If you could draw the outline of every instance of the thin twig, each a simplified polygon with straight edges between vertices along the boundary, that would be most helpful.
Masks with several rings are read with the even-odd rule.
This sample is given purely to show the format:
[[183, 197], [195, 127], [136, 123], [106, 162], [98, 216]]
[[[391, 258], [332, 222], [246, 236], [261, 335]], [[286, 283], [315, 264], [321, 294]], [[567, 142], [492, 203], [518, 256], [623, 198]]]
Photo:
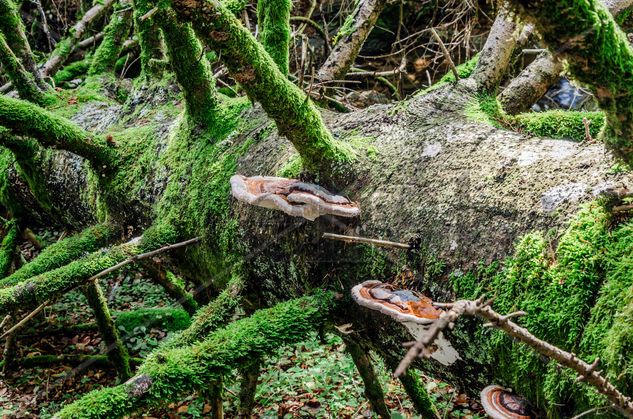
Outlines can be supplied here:
[[442, 51], [444, 56], [448, 63], [455, 78], [455, 83], [457, 83], [460, 79], [458, 71], [451, 57], [449, 52], [444, 44], [442, 40], [434, 28], [430, 28], [431, 33], [438, 43]]
[[330, 233], [324, 233], [322, 237], [326, 239], [336, 240], [345, 242], [350, 243], [362, 243], [369, 244], [381, 247], [397, 248], [402, 249], [410, 249], [411, 247], [409, 244], [369, 238], [353, 236], [342, 235]]
[[141, 16], [139, 20], [142, 21], [148, 20], [149, 19], [155, 15], [159, 10], [159, 8], [157, 7], [155, 7], [151, 9], [146, 13], [142, 16]]

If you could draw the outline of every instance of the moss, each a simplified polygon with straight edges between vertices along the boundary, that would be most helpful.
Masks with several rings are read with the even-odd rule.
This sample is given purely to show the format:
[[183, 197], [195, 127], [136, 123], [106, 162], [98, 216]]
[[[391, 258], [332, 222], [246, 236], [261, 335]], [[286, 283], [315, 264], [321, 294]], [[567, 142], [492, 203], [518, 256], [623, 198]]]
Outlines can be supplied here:
[[126, 40], [132, 26], [132, 13], [131, 2], [127, 1], [120, 1], [111, 16], [110, 21], [104, 31], [104, 36], [99, 46], [95, 51], [92, 63], [88, 72], [89, 75], [95, 75], [109, 72], [113, 74], [116, 63], [122, 50], [124, 41]]
[[298, 178], [303, 170], [304, 170], [303, 165], [302, 158], [298, 155], [294, 155], [277, 171], [276, 175], [281, 177], [292, 178]]
[[5, 36], [0, 31], [0, 62], [4, 68], [19, 94], [21, 98], [40, 105], [46, 105], [54, 101], [51, 96], [41, 91], [37, 85], [34, 76], [27, 71], [8, 45]]
[[[181, 18], [191, 22], [196, 32], [205, 42], [219, 54], [232, 75], [241, 85], [251, 99], [260, 102], [266, 112], [275, 122], [280, 133], [288, 138], [302, 157], [306, 169], [332, 179], [345, 174], [349, 176], [350, 163], [353, 158], [334, 139], [325, 125], [317, 108], [305, 93], [287, 79], [261, 45], [243, 25], [221, 3], [205, 1], [193, 2], [174, 0], [172, 5]], [[279, 97], [284, 97], [284, 101], [279, 101]]]
[[18, 227], [16, 223], [10, 220], [9, 222], [5, 223], [3, 227], [5, 233], [0, 244], [0, 278], [5, 277], [10, 271], [16, 251], [18, 232]]
[[282, 74], [287, 76], [289, 71], [290, 26], [290, 14], [293, 3], [289, 0], [263, 0], [257, 2], [257, 11], [259, 34], [260, 41], [266, 51], [277, 65]]
[[210, 383], [218, 381], [235, 369], [276, 350], [281, 346], [296, 342], [304, 339], [324, 322], [334, 303], [332, 294], [327, 293], [320, 293], [279, 304], [272, 308], [258, 311], [249, 317], [230, 324], [223, 329], [218, 330], [205, 340], [193, 346], [176, 348], [150, 356], [139, 369], [137, 379], [119, 386], [91, 392], [58, 413], [59, 418], [91, 418], [123, 416], [149, 404], [162, 403], [178, 399], [183, 395], [201, 389], [206, 389]]
[[[522, 310], [528, 313], [519, 323], [538, 337], [569, 351], [573, 351], [589, 362], [598, 357], [603, 358], [605, 370], [621, 389], [632, 389], [632, 376], [621, 373], [628, 370], [633, 359], [626, 353], [633, 330], [630, 325], [619, 321], [621, 316], [626, 317], [631, 303], [627, 296], [631, 286], [633, 243], [631, 236], [633, 221], [612, 227], [609, 214], [596, 202], [583, 208], [557, 243], [537, 233], [527, 235], [517, 244], [514, 256], [506, 260], [502, 270], [492, 276], [488, 273], [480, 278], [470, 275], [452, 278], [458, 297], [475, 298], [483, 294], [495, 297], [493, 308], [502, 313]], [[514, 342], [501, 332], [481, 329], [478, 335], [480, 352], [495, 359], [495, 368], [502, 382], [534, 401], [551, 416], [566, 415], [600, 405], [604, 402], [591, 387], [576, 383], [571, 372], [562, 371], [553, 363], [544, 361], [524, 346]]]
[[439, 413], [434, 403], [425, 387], [421, 383], [417, 372], [410, 368], [408, 368], [404, 375], [400, 377], [400, 380], [416, 410], [422, 417], [431, 419], [440, 417]]
[[66, 82], [73, 80], [87, 73], [92, 61], [92, 56], [90, 55], [82, 60], [74, 62], [64, 67], [55, 74], [53, 78], [55, 85], [59, 86]]
[[139, 41], [140, 51], [140, 58], [142, 73], [142, 77], [146, 80], [151, 77], [156, 78], [160, 78], [162, 67], [152, 64], [156, 61], [161, 61], [164, 59], [163, 48], [163, 40], [159, 29], [152, 18], [142, 20], [141, 18], [153, 8], [152, 3], [146, 0], [134, 0], [134, 33], [137, 37]]
[[191, 324], [191, 319], [188, 313], [184, 310], [178, 308], [168, 307], [160, 308], [143, 308], [131, 311], [122, 312], [113, 314], [117, 328], [126, 333], [132, 333], [136, 327], [159, 328], [166, 331], [177, 331], [187, 329]]
[[97, 281], [92, 281], [85, 286], [84, 293], [89, 305], [92, 309], [102, 338], [107, 348], [107, 355], [117, 371], [118, 375], [121, 380], [126, 380], [131, 376], [131, 372], [128, 352], [120, 337], [109, 310], [106, 299], [100, 286]]
[[585, 128], [583, 120], [586, 118], [590, 123], [590, 133], [593, 138], [598, 138], [603, 129], [605, 120], [603, 112], [586, 112], [555, 110], [543, 112], [531, 112], [514, 115], [509, 115], [504, 112], [496, 98], [482, 93], [466, 105], [465, 114], [470, 120], [489, 124], [499, 128], [504, 128], [540, 137], [567, 139], [580, 142], [585, 140]]
[[[464, 79], [470, 77], [476, 66], [479, 58], [479, 54], [477, 54], [469, 60], [457, 66], [456, 66], [460, 79]], [[417, 95], [423, 95], [428, 93], [448, 84], [451, 84], [455, 82], [455, 77], [452, 71], [450, 71], [443, 76], [435, 83], [431, 86], [418, 92]]]
[[118, 238], [121, 232], [119, 228], [105, 224], [89, 228], [78, 234], [57, 242], [46, 248], [33, 260], [5, 279], [0, 280], [0, 286], [5, 287], [15, 285], [25, 280], [63, 266], [83, 256], [88, 252], [94, 252], [110, 243]]
[[[352, 34], [354, 30], [355, 18], [355, 14], [353, 13], [348, 15], [336, 34], [332, 41], [332, 45], [337, 45], [340, 41], [346, 38]], [[355, 3], [358, 5], [358, 2]]]
[[520, 131], [528, 133], [535, 136], [557, 138], [568, 138], [578, 142], [585, 140], [585, 130], [583, 119], [590, 121], [590, 134], [592, 138], [598, 138], [604, 123], [604, 114], [601, 112], [584, 112], [553, 110], [555, 111], [524, 113], [508, 118], [507, 124]]

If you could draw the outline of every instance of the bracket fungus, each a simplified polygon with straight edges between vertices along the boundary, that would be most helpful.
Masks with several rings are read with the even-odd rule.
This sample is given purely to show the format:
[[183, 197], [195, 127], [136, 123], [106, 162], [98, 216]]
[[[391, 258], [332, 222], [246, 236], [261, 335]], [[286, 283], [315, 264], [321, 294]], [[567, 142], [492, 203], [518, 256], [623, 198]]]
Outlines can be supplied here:
[[280, 210], [289, 215], [296, 217], [302, 217], [312, 221], [321, 215], [327, 214], [345, 217], [357, 217], [360, 213], [360, 209], [357, 204], [342, 196], [332, 194], [320, 186], [291, 179], [261, 176], [247, 177], [237, 174], [230, 178], [232, 195], [238, 200], [245, 203], [266, 208]]
[[495, 385], [490, 385], [482, 390], [481, 395], [481, 403], [486, 413], [493, 419], [531, 419], [535, 418], [527, 401], [523, 398], [509, 391], [502, 387]]
[[[440, 317], [442, 311], [434, 306], [431, 299], [411, 290], [399, 289], [393, 285], [374, 280], [368, 280], [352, 288], [352, 296], [358, 304], [367, 308], [378, 311], [391, 317], [404, 325], [415, 339], [419, 340], [428, 330], [429, 326]], [[429, 356], [444, 365], [450, 365], [460, 359], [459, 355], [446, 338], [441, 333], [434, 343], [435, 349]]]

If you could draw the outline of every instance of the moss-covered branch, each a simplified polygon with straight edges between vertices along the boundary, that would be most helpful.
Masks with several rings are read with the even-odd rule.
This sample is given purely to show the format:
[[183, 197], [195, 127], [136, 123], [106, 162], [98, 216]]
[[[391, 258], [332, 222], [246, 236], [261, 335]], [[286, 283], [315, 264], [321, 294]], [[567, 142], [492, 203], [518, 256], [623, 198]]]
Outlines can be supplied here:
[[120, 337], [114, 321], [108, 308], [107, 301], [99, 284], [97, 279], [89, 282], [85, 287], [84, 292], [88, 302], [94, 313], [101, 336], [106, 346], [106, 352], [108, 357], [114, 366], [120, 378], [124, 380], [128, 379], [132, 374], [130, 367], [128, 352]]
[[216, 0], [174, 0], [172, 4], [180, 19], [192, 22], [194, 29], [204, 42], [217, 51], [234, 79], [240, 83], [251, 99], [260, 102], [266, 112], [276, 123], [279, 132], [290, 140], [301, 156], [306, 168], [328, 177], [346, 170], [351, 158], [346, 149], [336, 142], [323, 122], [319, 111], [305, 93], [287, 79], [264, 48], [252, 35], [233, 15], [228, 9]]
[[333, 306], [334, 300], [331, 293], [318, 293], [314, 295], [279, 304], [272, 308], [256, 312], [252, 316], [230, 324], [226, 328], [219, 330], [203, 341], [193, 346], [176, 348], [150, 356], [140, 368], [136, 377], [122, 385], [91, 392], [58, 413], [58, 418], [115, 418], [131, 413], [144, 406], [172, 401], [187, 393], [206, 388], [209, 383], [217, 381], [233, 370], [252, 361], [275, 351], [281, 346], [300, 341], [306, 337], [324, 322]]
[[72, 122], [67, 120], [28, 102], [10, 98], [5, 96], [0, 96], [0, 125], [10, 129], [14, 134], [32, 137], [43, 145], [66, 150], [76, 154], [90, 161], [98, 171], [109, 171], [116, 159], [115, 149], [107, 143], [105, 139], [90, 134]]
[[17, 225], [14, 221], [10, 221], [4, 224], [5, 234], [0, 245], [0, 278], [5, 277], [9, 272], [11, 268], [13, 260], [15, 256], [17, 243], [16, 243], [18, 235], [18, 229]]
[[192, 294], [186, 290], [184, 281], [165, 268], [153, 262], [149, 262], [144, 265], [151, 275], [153, 280], [164, 288], [167, 294], [174, 299], [185, 309], [188, 314], [193, 315], [198, 308], [198, 305]]
[[567, 59], [569, 73], [576, 79], [586, 84], [594, 93], [601, 107], [606, 113], [605, 141], [612, 150], [629, 163], [633, 161], [633, 49], [628, 42], [626, 34], [620, 29], [605, 6], [599, 0], [571, 0], [561, 1], [513, 0], [523, 14], [534, 22], [549, 49]]
[[190, 24], [178, 22], [174, 13], [170, 8], [160, 12], [156, 18], [162, 28], [167, 48], [168, 56], [177, 80], [182, 89], [185, 98], [187, 114], [195, 124], [206, 126], [211, 124], [221, 116], [218, 111], [219, 103], [218, 96], [216, 91], [212, 72], [201, 45]]
[[101, 3], [98, 2], [84, 14], [80, 20], [69, 30], [67, 36], [57, 44], [54, 50], [42, 68], [42, 74], [48, 76], [53, 76], [56, 72], [65, 62], [91, 25], [95, 21], [108, 11], [114, 4], [117, 0], [106, 0]]
[[11, 0], [0, 0], [0, 33], [4, 34], [7, 44], [20, 61], [21, 65], [32, 75], [39, 88], [45, 90], [50, 88], [42, 80], [34, 57], [24, 31], [24, 26], [15, 3]]
[[163, 246], [174, 242], [177, 237], [174, 231], [166, 226], [148, 229], [142, 238], [95, 252], [85, 257], [58, 268], [33, 277], [11, 287], [0, 289], [0, 314], [14, 311], [18, 309], [32, 309], [46, 301], [59, 295], [66, 291], [85, 284], [90, 280], [103, 276], [117, 267], [135, 261], [145, 251], [157, 250]]
[[39, 88], [36, 83], [34, 76], [26, 70], [9, 46], [4, 35], [0, 31], [0, 62], [7, 73], [13, 85], [22, 99], [30, 101], [40, 105], [44, 105], [48, 102], [47, 97]]
[[8, 277], [0, 281], [0, 286], [5, 287], [15, 285], [25, 280], [63, 266], [73, 261], [82, 257], [87, 253], [96, 251], [119, 239], [122, 232], [120, 228], [109, 224], [104, 224], [91, 227], [78, 234], [57, 242], [47, 247], [33, 260], [29, 263], [25, 265]]
[[257, 15], [260, 41], [270, 56], [277, 64], [280, 70], [284, 75], [288, 75], [289, 68], [290, 28], [290, 14], [293, 3], [289, 0], [259, 0], [257, 3]]
[[116, 63], [123, 48], [123, 43], [127, 40], [133, 21], [133, 10], [130, 0], [120, 0], [119, 4], [117, 5], [105, 30], [104, 37], [101, 43], [95, 52], [92, 64], [88, 72], [89, 75], [94, 75], [114, 72]]
[[138, 38], [140, 49], [140, 58], [142, 74], [146, 78], [152, 77], [159, 78], [162, 72], [163, 66], [155, 64], [164, 60], [163, 45], [162, 37], [159, 29], [152, 18], [146, 18], [145, 15], [152, 10], [152, 3], [146, 0], [134, 0], [134, 33]]

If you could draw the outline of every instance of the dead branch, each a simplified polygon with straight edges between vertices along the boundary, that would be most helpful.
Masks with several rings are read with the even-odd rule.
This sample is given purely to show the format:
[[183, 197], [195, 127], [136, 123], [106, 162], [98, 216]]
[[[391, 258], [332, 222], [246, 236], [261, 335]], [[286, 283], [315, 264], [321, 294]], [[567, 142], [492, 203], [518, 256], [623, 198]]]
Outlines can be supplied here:
[[447, 61], [455, 78], [455, 83], [459, 82], [460, 77], [456, 67], [444, 43], [437, 32], [434, 28], [430, 28], [430, 32], [438, 43], [446, 61]]
[[321, 81], [339, 80], [344, 78], [358, 55], [362, 46], [373, 28], [379, 16], [387, 2], [384, 0], [361, 0], [352, 15], [347, 18], [352, 20], [351, 27], [344, 25], [339, 31], [339, 41], [334, 47], [326, 61], [317, 73], [317, 79]]
[[44, 309], [49, 303], [49, 301], [46, 301], [43, 303], [14, 325], [0, 336], [0, 339], [3, 339], [8, 336], [12, 334], [16, 331], [22, 328], [28, 321], [34, 317]]
[[520, 312], [502, 315], [494, 311], [491, 306], [491, 301], [484, 301], [482, 297], [476, 300], [461, 300], [451, 304], [439, 304], [439, 306], [449, 308], [431, 326], [421, 339], [412, 344], [408, 352], [396, 370], [395, 375], [400, 376], [404, 373], [413, 360], [419, 356], [428, 357], [432, 345], [442, 330], [453, 327], [456, 320], [463, 315], [478, 317], [489, 322], [490, 326], [501, 330], [510, 336], [524, 343], [540, 354], [557, 362], [561, 365], [574, 370], [578, 375], [578, 380], [586, 382], [594, 387], [610, 401], [617, 410], [627, 417], [633, 418], [633, 403], [630, 397], [624, 395], [597, 370], [599, 359], [590, 364], [580, 359], [574, 354], [563, 350], [549, 343], [539, 339], [524, 328], [511, 321], [512, 318], [526, 313]]
[[380, 247], [384, 247], [404, 249], [409, 249], [412, 247], [408, 244], [395, 242], [384, 240], [353, 236], [342, 235], [330, 233], [324, 233], [322, 237], [326, 239], [341, 241], [349, 243], [361, 243], [374, 245]]

